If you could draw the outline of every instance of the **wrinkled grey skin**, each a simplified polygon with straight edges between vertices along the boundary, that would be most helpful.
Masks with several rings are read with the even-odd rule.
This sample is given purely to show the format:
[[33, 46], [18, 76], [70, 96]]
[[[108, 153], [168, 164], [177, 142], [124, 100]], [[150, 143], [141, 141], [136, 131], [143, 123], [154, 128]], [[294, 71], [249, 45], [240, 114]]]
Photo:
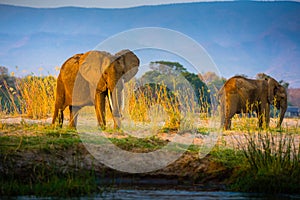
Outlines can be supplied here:
[[283, 118], [287, 105], [287, 96], [284, 87], [279, 84], [276, 80], [270, 77], [258, 80], [248, 79], [244, 77], [240, 76], [235, 76], [226, 81], [226, 82], [219, 92], [219, 97], [221, 109], [221, 126], [226, 130], [231, 129], [231, 118], [236, 114], [243, 113], [247, 113], [251, 112], [256, 111], [259, 120], [258, 124], [261, 128], [264, 122], [268, 128], [270, 119], [270, 105], [277, 101], [276, 107], [280, 108], [280, 120], [277, 126], [281, 125]]
[[75, 127], [77, 122], [77, 114], [80, 108], [89, 105], [94, 105], [98, 122], [101, 128], [105, 128], [106, 124], [105, 115], [105, 98], [108, 97], [114, 121], [114, 127], [117, 128], [120, 126], [120, 117], [121, 93], [123, 88], [123, 84], [129, 81], [137, 73], [139, 64], [139, 59], [134, 53], [129, 50], [123, 50], [114, 55], [112, 55], [103, 51], [90, 51], [83, 54], [77, 54], [68, 59], [62, 66], [57, 82], [55, 109], [52, 121], [53, 125], [57, 117], [60, 125], [63, 123], [63, 112], [66, 107], [69, 106], [70, 112], [70, 127]]

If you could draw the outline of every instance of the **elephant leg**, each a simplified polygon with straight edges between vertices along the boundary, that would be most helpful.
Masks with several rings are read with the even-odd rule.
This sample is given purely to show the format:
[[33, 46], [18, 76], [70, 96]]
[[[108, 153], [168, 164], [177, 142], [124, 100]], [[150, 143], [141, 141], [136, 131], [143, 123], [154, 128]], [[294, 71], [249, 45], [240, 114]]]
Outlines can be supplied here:
[[79, 107], [69, 106], [70, 114], [70, 118], [69, 127], [74, 128], [76, 127], [77, 123], [77, 119], [78, 115]]
[[236, 112], [229, 108], [227, 108], [226, 111], [224, 118], [225, 118], [224, 121], [224, 126], [225, 130], [230, 130], [231, 128], [231, 124], [232, 118], [235, 114]]
[[270, 120], [270, 104], [267, 103], [265, 113], [265, 122], [266, 128], [269, 128]]
[[231, 117], [226, 117], [225, 120], [224, 126], [225, 130], [230, 130], [231, 128]]
[[221, 128], [225, 128], [225, 112], [223, 106], [221, 106], [220, 114], [221, 116], [221, 123], [220, 121], [221, 125]]
[[277, 128], [280, 128], [283, 121], [284, 116], [287, 109], [286, 103], [284, 106], [280, 106], [280, 115], [278, 116], [280, 116], [277, 126]]
[[62, 128], [64, 118], [64, 114], [62, 109], [59, 109], [58, 117], [59, 127]]
[[55, 124], [56, 118], [58, 117], [59, 109], [56, 105], [55, 108], [52, 120], [52, 124]]
[[105, 100], [106, 94], [104, 93], [99, 93], [97, 92], [95, 96], [95, 109], [97, 118], [99, 125], [102, 128], [100, 129], [105, 129], [106, 125], [105, 114]]
[[64, 109], [62, 108], [57, 107], [59, 106], [55, 106], [55, 108], [52, 120], [52, 124], [54, 125], [56, 121], [57, 117], [58, 119], [59, 127], [62, 128], [64, 118], [64, 114], [63, 113]]

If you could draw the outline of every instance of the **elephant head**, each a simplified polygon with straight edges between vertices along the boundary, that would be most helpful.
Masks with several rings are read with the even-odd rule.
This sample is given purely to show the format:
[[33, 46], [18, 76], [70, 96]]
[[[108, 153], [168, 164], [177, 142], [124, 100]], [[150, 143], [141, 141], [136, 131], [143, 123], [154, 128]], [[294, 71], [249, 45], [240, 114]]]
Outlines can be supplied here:
[[279, 119], [277, 126], [278, 128], [281, 126], [285, 113], [287, 109], [287, 94], [286, 89], [275, 80], [274, 79], [270, 77], [269, 79], [268, 77], [269, 90], [268, 95], [269, 93], [269, 102], [275, 107], [280, 110]]
[[[121, 115], [120, 112], [121, 98], [121, 94], [123, 87], [124, 82], [128, 82], [138, 71], [139, 61], [138, 57], [132, 52], [129, 50], [123, 50], [114, 55], [112, 55], [106, 52], [100, 51], [90, 51], [82, 55], [79, 62], [79, 74], [84, 80], [88, 82], [89, 97], [91, 102], [94, 103], [98, 120], [100, 126], [105, 127], [105, 97], [107, 96], [109, 100], [110, 108], [114, 117], [115, 127], [119, 127], [120, 125], [119, 119]], [[83, 84], [79, 82], [78, 84]]]
[[287, 109], [287, 94], [286, 89], [273, 78], [265, 74], [258, 74], [257, 77], [261, 79], [264, 79], [268, 81], [268, 102], [278, 109], [280, 109], [280, 117], [277, 127], [280, 127], [284, 117], [285, 113]]
[[263, 73], [260, 73], [255, 76], [259, 79], [263, 79], [268, 81], [268, 102], [278, 109], [279, 109], [280, 113], [279, 116], [279, 120], [277, 124], [277, 127], [280, 127], [284, 117], [284, 115], [287, 109], [287, 94], [286, 89], [273, 78]]

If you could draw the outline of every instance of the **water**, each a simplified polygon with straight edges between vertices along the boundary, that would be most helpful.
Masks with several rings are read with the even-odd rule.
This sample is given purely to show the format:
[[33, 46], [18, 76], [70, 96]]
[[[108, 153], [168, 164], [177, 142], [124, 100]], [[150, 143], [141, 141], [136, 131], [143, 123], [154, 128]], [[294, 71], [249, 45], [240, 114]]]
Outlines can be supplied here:
[[[227, 200], [286, 200], [290, 199], [295, 200], [300, 200], [300, 195], [272, 195], [253, 193], [230, 192], [226, 191], [199, 191], [177, 190], [171, 189], [161, 190], [153, 189], [149, 190], [133, 189], [114, 189], [98, 195], [87, 196], [79, 197], [72, 197], [66, 199], [75, 200], [88, 200], [92, 199], [115, 200], [173, 200]], [[43, 199], [64, 199], [57, 197], [47, 197], [25, 196], [19, 196], [14, 198], [10, 197], [8, 199], [18, 199], [25, 200], [32, 199], [36, 200]]]
[[232, 200], [242, 200], [246, 199], [263, 200], [296, 199], [300, 199], [300, 196], [286, 195], [276, 195], [278, 196], [262, 194], [249, 193], [229, 192], [221, 191], [215, 192], [217, 191], [197, 191], [175, 190], [152, 190], [120, 189], [112, 192], [102, 193], [104, 194], [94, 197], [101, 199], [108, 199], [129, 200], [133, 199], [154, 200], [152, 199], [159, 200], [192, 200], [196, 199], [213, 200], [217, 199]]

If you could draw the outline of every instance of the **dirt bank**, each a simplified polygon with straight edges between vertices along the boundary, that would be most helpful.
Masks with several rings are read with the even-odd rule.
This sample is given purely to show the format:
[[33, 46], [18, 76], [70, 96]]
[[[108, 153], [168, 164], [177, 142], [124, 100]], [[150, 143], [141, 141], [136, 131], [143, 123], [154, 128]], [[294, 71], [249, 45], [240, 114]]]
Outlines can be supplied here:
[[208, 155], [200, 160], [198, 153], [186, 152], [175, 162], [164, 168], [153, 172], [137, 174], [133, 174], [117, 171], [106, 166], [96, 161], [90, 153], [86, 149], [83, 144], [80, 143], [67, 148], [61, 147], [62, 148], [56, 147], [52, 149], [18, 150], [10, 154], [0, 154], [0, 174], [8, 177], [12, 176], [20, 180], [26, 180], [31, 181], [40, 178], [36, 176], [51, 176], [46, 171], [55, 171], [56, 174], [66, 174], [70, 172], [86, 173], [88, 171], [93, 171], [96, 175], [99, 182], [105, 184], [116, 184], [120, 186], [142, 186], [165, 187], [187, 187], [203, 187], [211, 189], [224, 189], [224, 186], [231, 174], [231, 170], [226, 168], [220, 163], [213, 160], [210, 155]]
[[[237, 160], [234, 165], [228, 164], [228, 160], [232, 159], [236, 161], [237, 157], [232, 157], [231, 152], [220, 159], [216, 158], [216, 154], [209, 153], [204, 158], [199, 158], [199, 153], [197, 145], [201, 145], [205, 136], [201, 134], [194, 138], [192, 144], [194, 149], [187, 150], [178, 160], [159, 170], [146, 173], [137, 173], [133, 174], [119, 171], [108, 167], [95, 159], [86, 148], [80, 139], [77, 132], [71, 131], [67, 129], [54, 129], [49, 126], [47, 121], [36, 123], [35, 121], [23, 122], [21, 118], [5, 119], [0, 122], [0, 178], [2, 181], [11, 180], [15, 180], [30, 184], [36, 182], [49, 181], [48, 177], [73, 177], [73, 174], [91, 174], [96, 177], [96, 181], [98, 185], [104, 184], [115, 185], [118, 187], [158, 187], [175, 188], [182, 187], [192, 189], [219, 190], [225, 190], [236, 175], [235, 170], [240, 167]], [[143, 141], [133, 140], [132, 141], [123, 134], [111, 133], [108, 135], [112, 139], [120, 139], [116, 143], [120, 144], [126, 150], [136, 152], [150, 152], [165, 145], [167, 141], [171, 140], [171, 134], [163, 133], [157, 135], [157, 137]], [[245, 139], [242, 131], [225, 131], [219, 138], [216, 145], [225, 148], [237, 148]], [[299, 145], [299, 134], [295, 134], [295, 143]], [[287, 122], [297, 124], [293, 127], [298, 130], [298, 121], [287, 121]], [[182, 136], [190, 137], [187, 133]], [[217, 154], [222, 154], [222, 149]]]

